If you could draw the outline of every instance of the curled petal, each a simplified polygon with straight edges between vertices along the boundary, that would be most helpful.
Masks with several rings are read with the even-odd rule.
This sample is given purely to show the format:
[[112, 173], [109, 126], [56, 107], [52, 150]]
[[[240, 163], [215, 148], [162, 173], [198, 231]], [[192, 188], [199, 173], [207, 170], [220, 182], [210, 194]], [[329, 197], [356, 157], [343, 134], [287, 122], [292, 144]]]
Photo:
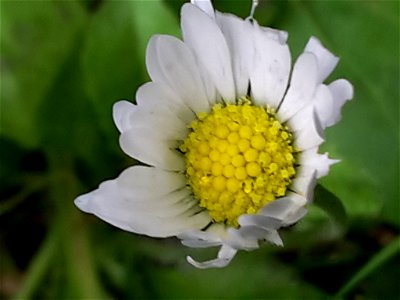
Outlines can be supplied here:
[[[178, 238], [181, 239], [181, 243], [186, 246], [196, 248], [204, 248], [218, 246], [222, 244], [222, 240], [221, 237], [207, 230], [208, 231], [193, 230], [189, 230], [191, 231], [186, 231], [179, 235]], [[217, 225], [218, 224], [214, 224], [213, 226]]]
[[312, 101], [312, 105], [314, 108], [319, 120], [320, 120], [321, 126], [324, 130], [327, 127], [330, 122], [331, 116], [334, 111], [334, 103], [332, 95], [329, 89], [326, 85], [322, 84], [320, 84], [317, 88], [316, 92]]
[[229, 241], [229, 245], [237, 249], [249, 250], [253, 250], [259, 248], [258, 240], [263, 239], [267, 235], [269, 231], [263, 228], [257, 226], [251, 225], [246, 226], [242, 226], [237, 229], [233, 228], [229, 228], [228, 231], [230, 237]]
[[339, 58], [333, 55], [329, 50], [325, 48], [317, 38], [311, 37], [308, 42], [304, 50], [306, 52], [310, 52], [314, 54], [317, 58], [318, 62], [318, 82], [321, 83], [325, 80], [334, 69], [339, 61]]
[[279, 228], [282, 224], [281, 220], [272, 217], [255, 214], [256, 215], [242, 215], [239, 219], [238, 221], [241, 226], [256, 226], [269, 230], [274, 230]]
[[311, 169], [303, 168], [300, 167], [298, 171], [297, 172], [296, 177], [292, 180], [291, 189], [292, 190], [298, 194], [304, 197], [309, 201], [307, 202], [311, 202], [313, 195], [314, 189], [316, 185], [316, 171]]
[[188, 262], [194, 266], [201, 269], [212, 268], [221, 268], [227, 266], [235, 255], [237, 251], [237, 250], [233, 248], [228, 245], [223, 245], [219, 251], [218, 256], [216, 259], [211, 260], [203, 262], [198, 262], [193, 259], [194, 258], [188, 257], [187, 258]]
[[326, 126], [330, 127], [340, 121], [341, 117], [341, 108], [345, 103], [353, 98], [353, 87], [350, 82], [344, 79], [338, 79], [330, 84], [328, 87], [332, 94], [333, 98], [333, 108], [330, 117], [326, 122]]
[[267, 216], [281, 220], [287, 224], [289, 220], [293, 219], [293, 215], [297, 213], [298, 209], [301, 208], [307, 204], [307, 199], [299, 194], [293, 193], [288, 193], [285, 197], [278, 199], [270, 203], [261, 209], [260, 214], [266, 216]]

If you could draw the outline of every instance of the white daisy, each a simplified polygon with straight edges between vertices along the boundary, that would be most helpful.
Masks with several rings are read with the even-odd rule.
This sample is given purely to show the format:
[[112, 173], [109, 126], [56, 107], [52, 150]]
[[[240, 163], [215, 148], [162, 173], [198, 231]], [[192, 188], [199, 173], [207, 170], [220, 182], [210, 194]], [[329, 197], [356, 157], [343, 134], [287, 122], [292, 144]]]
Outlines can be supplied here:
[[277, 231], [282, 227], [295, 223], [307, 213], [306, 207], [312, 200], [316, 180], [328, 173], [330, 166], [337, 161], [317, 152], [323, 140], [324, 129], [339, 122], [341, 106], [354, 95], [352, 86], [347, 80], [339, 79], [325, 86], [323, 82], [336, 66], [338, 58], [321, 45], [318, 39], [311, 37], [302, 53], [291, 68], [291, 55], [286, 41], [288, 36], [286, 32], [260, 26], [251, 18], [243, 20], [233, 15], [214, 11], [211, 1], [193, 0], [183, 6], [181, 12], [182, 41], [172, 36], [162, 35], [152, 36], [147, 49], [146, 64], [152, 81], [140, 87], [136, 95], [136, 105], [126, 101], [115, 103], [113, 115], [116, 126], [121, 133], [120, 144], [125, 153], [143, 163], [126, 169], [116, 179], [103, 182], [98, 189], [77, 198], [74, 202], [80, 209], [124, 230], [155, 237], [177, 236], [185, 246], [196, 247], [221, 246], [217, 259], [199, 263], [188, 256], [188, 262], [199, 268], [225, 267], [239, 250], [251, 250], [259, 247], [259, 242], [265, 240], [277, 245], [283, 244]]

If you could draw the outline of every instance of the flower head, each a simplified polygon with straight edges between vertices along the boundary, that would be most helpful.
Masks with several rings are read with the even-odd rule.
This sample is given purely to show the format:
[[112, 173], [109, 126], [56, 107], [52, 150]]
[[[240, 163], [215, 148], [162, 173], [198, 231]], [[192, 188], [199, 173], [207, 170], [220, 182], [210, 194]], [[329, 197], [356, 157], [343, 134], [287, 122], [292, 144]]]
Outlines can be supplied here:
[[199, 263], [189, 257], [187, 261], [200, 268], [226, 266], [238, 250], [251, 250], [259, 247], [259, 241], [268, 241], [277, 245], [283, 244], [278, 232], [280, 228], [295, 223], [307, 213], [306, 207], [312, 200], [316, 180], [328, 173], [330, 166], [337, 161], [317, 152], [324, 141], [323, 130], [339, 121], [341, 107], [353, 94], [352, 84], [341, 78], [327, 85], [323, 82], [336, 66], [339, 60], [312, 36], [291, 70], [291, 55], [286, 41], [288, 36], [286, 32], [260, 26], [251, 18], [243, 20], [235, 16], [214, 11], [210, 1], [193, 0], [182, 7], [181, 18], [183, 41], [171, 36], [159, 35], [152, 37], [147, 48], [146, 65], [152, 81], [140, 86], [136, 95], [136, 105], [126, 101], [115, 103], [113, 115], [117, 127], [121, 133], [120, 145], [127, 154], [145, 164], [129, 167], [116, 179], [103, 182], [97, 190], [79, 197], [74, 201], [78, 207], [124, 230], [156, 237], [178, 236], [183, 244], [192, 247], [221, 246], [217, 259]]

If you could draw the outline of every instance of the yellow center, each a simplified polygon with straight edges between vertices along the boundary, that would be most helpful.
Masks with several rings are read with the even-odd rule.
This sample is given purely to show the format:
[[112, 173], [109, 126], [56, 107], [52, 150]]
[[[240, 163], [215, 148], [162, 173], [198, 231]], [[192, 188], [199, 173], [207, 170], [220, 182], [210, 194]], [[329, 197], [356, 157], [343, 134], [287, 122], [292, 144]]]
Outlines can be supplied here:
[[287, 127], [283, 126], [276, 118], [272, 110], [262, 107], [252, 105], [248, 99], [241, 99], [238, 104], [215, 105], [210, 113], [202, 113], [190, 124], [191, 132], [179, 149], [185, 154], [186, 170], [186, 176], [195, 196], [199, 201], [200, 206], [207, 209], [214, 222], [238, 226], [238, 217], [243, 214], [256, 214], [261, 207], [279, 197], [284, 196], [292, 178], [295, 174], [294, 165], [295, 161], [292, 143], [292, 136]]

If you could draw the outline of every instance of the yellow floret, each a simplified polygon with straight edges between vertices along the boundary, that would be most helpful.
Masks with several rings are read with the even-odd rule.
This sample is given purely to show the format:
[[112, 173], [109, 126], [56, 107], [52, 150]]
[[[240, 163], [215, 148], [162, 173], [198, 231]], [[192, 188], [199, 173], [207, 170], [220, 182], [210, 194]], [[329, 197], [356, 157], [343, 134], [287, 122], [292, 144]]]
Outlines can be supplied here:
[[242, 181], [242, 180], [246, 179], [248, 174], [247, 173], [245, 167], [239, 167], [237, 168], [236, 168], [235, 172], [235, 176], [237, 179]]
[[206, 208], [214, 222], [226, 224], [237, 227], [239, 217], [244, 214], [253, 214], [258, 212], [263, 206], [279, 197], [284, 196], [291, 181], [296, 172], [294, 152], [292, 144], [292, 133], [276, 119], [273, 111], [268, 108], [253, 106], [248, 98], [238, 99], [238, 104], [217, 104], [213, 106], [211, 113], [200, 113], [190, 126], [191, 131], [186, 140], [177, 148], [185, 154], [186, 170], [186, 175], [190, 186], [201, 207]]
[[244, 157], [247, 162], [249, 162], [256, 161], [258, 157], [258, 151], [256, 149], [252, 148], [248, 149], [244, 154]]
[[241, 152], [245, 152], [248, 148], [249, 150], [250, 144], [249, 140], [245, 139], [240, 139], [238, 143], [238, 147]]
[[256, 135], [251, 138], [251, 146], [256, 149], [258, 150], [262, 150], [265, 147], [266, 143], [265, 138], [260, 134]]
[[232, 159], [232, 165], [236, 167], [240, 167], [244, 166], [245, 162], [245, 160], [243, 156], [244, 155], [237, 154], [239, 155], [235, 155]]
[[255, 162], [251, 162], [246, 165], [246, 171], [248, 175], [252, 177], [256, 177], [261, 174], [261, 168], [259, 164]]
[[249, 126], [245, 125], [243, 126], [241, 126], [239, 130], [239, 134], [241, 138], [246, 139], [250, 139], [252, 135], [252, 130]]
[[220, 152], [216, 150], [211, 150], [209, 154], [209, 158], [214, 162], [219, 161], [220, 157]]
[[215, 130], [215, 134], [218, 138], [223, 139], [227, 138], [230, 133], [230, 131], [227, 126], [223, 125], [218, 125]]
[[217, 176], [219, 177], [215, 177], [212, 182], [212, 185], [215, 190], [220, 191], [220, 192], [225, 190], [226, 184], [226, 178], [222, 176]]

